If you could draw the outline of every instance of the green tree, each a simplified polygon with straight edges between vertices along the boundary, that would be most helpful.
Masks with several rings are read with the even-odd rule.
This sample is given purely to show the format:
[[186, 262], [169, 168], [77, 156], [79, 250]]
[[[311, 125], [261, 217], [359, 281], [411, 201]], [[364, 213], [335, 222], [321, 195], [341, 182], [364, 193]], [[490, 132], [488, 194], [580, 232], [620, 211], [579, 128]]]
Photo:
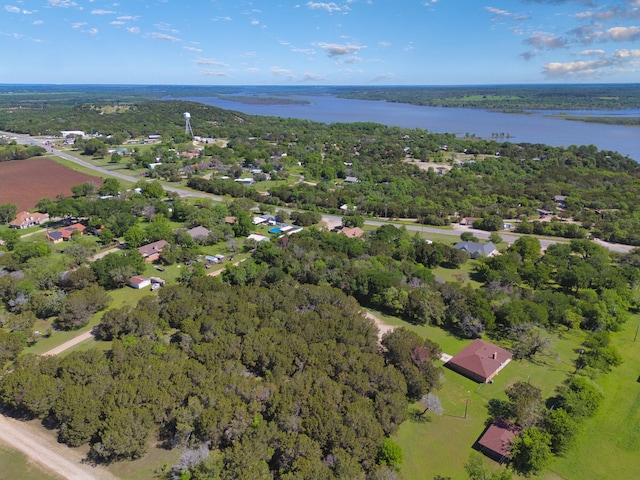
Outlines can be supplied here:
[[132, 248], [137, 248], [141, 246], [145, 243], [147, 239], [147, 235], [144, 229], [139, 225], [137, 224], [127, 229], [123, 236], [124, 241]]
[[523, 261], [535, 261], [539, 259], [541, 250], [540, 240], [535, 237], [527, 236], [521, 236], [511, 245], [510, 250], [518, 253]]
[[400, 466], [403, 461], [403, 453], [401, 447], [395, 442], [389, 438], [385, 438], [381, 445], [380, 452], [378, 458], [378, 463], [381, 465], [387, 465], [392, 467], [397, 470], [400, 470]]
[[547, 433], [535, 427], [531, 427], [524, 430], [514, 439], [510, 449], [511, 457], [511, 464], [516, 471], [525, 475], [536, 474], [543, 470], [548, 464], [552, 457], [551, 446], [551, 436]]
[[13, 250], [20, 241], [20, 235], [19, 230], [10, 228], [0, 230], [0, 239], [4, 244], [9, 251]]
[[551, 448], [554, 454], [559, 455], [567, 451], [572, 445], [578, 430], [578, 426], [575, 420], [562, 408], [557, 408], [548, 412], [544, 419], [543, 425], [545, 430], [551, 435]]
[[122, 187], [118, 179], [111, 177], [106, 177], [101, 187], [99, 188], [98, 193], [101, 195], [108, 195], [115, 196], [119, 195]]
[[530, 383], [518, 381], [506, 389], [506, 394], [509, 399], [514, 418], [517, 424], [525, 428], [536, 424], [540, 416], [542, 405], [542, 401], [541, 390]]
[[0, 223], [8, 223], [12, 221], [16, 217], [17, 211], [17, 205], [10, 203], [0, 204]]

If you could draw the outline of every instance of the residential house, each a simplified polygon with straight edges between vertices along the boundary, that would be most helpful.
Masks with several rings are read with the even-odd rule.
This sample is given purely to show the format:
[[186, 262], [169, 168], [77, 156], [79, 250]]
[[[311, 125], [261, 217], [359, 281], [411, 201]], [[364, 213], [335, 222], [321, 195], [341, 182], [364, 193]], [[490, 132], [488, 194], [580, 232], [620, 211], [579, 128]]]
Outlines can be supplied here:
[[195, 240], [200, 240], [205, 239], [210, 235], [211, 231], [205, 227], [201, 226], [199, 226], [188, 230], [187, 233]]
[[8, 224], [12, 228], [23, 229], [35, 226], [40, 225], [49, 220], [49, 215], [36, 212], [32, 213], [26, 211], [22, 211], [16, 214], [16, 218]]
[[510, 459], [510, 447], [515, 437], [521, 432], [521, 428], [507, 421], [500, 419], [496, 419], [486, 430], [477, 443], [479, 448], [483, 453], [497, 462], [502, 463]]
[[50, 241], [54, 243], [59, 243], [63, 241], [68, 241], [72, 236], [76, 232], [83, 234], [86, 229], [84, 225], [78, 223], [49, 232], [46, 234], [46, 238]]
[[347, 176], [344, 181], [346, 183], [353, 183], [351, 184], [359, 183], [359, 179], [357, 177], [353, 176]]
[[162, 240], [155, 242], [139, 247], [138, 250], [144, 258], [146, 262], [153, 262], [158, 260], [162, 251], [162, 249], [169, 245], [168, 241]]
[[151, 285], [151, 279], [143, 276], [134, 276], [129, 279], [129, 286], [136, 289], [140, 289], [145, 288]]
[[487, 383], [507, 365], [512, 360], [512, 355], [509, 351], [480, 339], [476, 339], [446, 363], [445, 366], [471, 379], [480, 383]]
[[463, 241], [454, 245], [455, 249], [464, 251], [468, 253], [472, 259], [483, 257], [489, 257], [499, 254], [497, 248], [493, 242], [489, 242], [484, 244], [478, 242], [468, 241]]

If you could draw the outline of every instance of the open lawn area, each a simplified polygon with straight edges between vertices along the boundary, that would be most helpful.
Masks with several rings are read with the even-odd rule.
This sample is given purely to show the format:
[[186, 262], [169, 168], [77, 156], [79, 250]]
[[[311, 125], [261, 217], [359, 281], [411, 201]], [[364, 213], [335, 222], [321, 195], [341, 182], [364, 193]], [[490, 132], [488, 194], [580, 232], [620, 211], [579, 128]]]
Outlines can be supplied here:
[[640, 476], [640, 337], [633, 342], [640, 320], [640, 316], [636, 315], [625, 325], [622, 331], [611, 336], [625, 362], [610, 373], [599, 377], [595, 380], [602, 388], [604, 400], [595, 416], [586, 421], [575, 447], [563, 458], [558, 458], [551, 466], [552, 473], [543, 477], [546, 480], [557, 478], [588, 480], [633, 480]]
[[0, 444], [0, 480], [54, 480], [59, 478], [42, 469], [41, 467], [29, 461], [27, 457], [22, 453], [4, 446]]
[[[464, 465], [473, 449], [474, 444], [482, 434], [490, 417], [487, 408], [488, 402], [492, 399], [506, 400], [505, 389], [517, 381], [528, 381], [542, 390], [543, 399], [553, 395], [556, 387], [560, 384], [575, 370], [574, 363], [576, 352], [584, 337], [580, 331], [551, 334], [554, 355], [542, 358], [536, 363], [518, 360], [513, 361], [488, 384], [476, 383], [444, 367], [444, 382], [441, 390], [436, 392], [442, 402], [444, 414], [441, 418], [427, 412], [424, 418], [414, 414], [423, 410], [419, 404], [413, 405], [411, 419], [404, 423], [395, 437], [405, 453], [402, 468], [402, 478], [407, 480], [420, 479], [431, 479], [436, 475], [449, 476], [453, 479], [465, 478]], [[470, 340], [460, 339], [439, 328], [430, 326], [414, 326], [395, 318], [375, 312], [377, 316], [386, 323], [405, 327], [438, 343], [444, 352], [453, 355], [469, 344]], [[486, 465], [492, 469], [501, 468], [498, 464], [486, 458]], [[606, 478], [602, 477], [575, 476], [565, 478]]]

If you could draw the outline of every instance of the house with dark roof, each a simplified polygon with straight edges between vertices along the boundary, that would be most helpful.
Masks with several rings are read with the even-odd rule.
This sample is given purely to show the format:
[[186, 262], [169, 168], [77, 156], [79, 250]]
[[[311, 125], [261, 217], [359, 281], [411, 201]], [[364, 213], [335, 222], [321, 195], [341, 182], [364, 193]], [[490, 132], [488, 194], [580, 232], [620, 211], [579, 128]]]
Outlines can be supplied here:
[[168, 241], [161, 240], [139, 247], [138, 250], [144, 258], [146, 262], [153, 262], [159, 259], [162, 249], [169, 245]]
[[463, 241], [454, 245], [455, 249], [464, 251], [468, 253], [473, 260], [480, 257], [490, 257], [498, 254], [497, 248], [493, 242], [483, 243], [476, 242], [470, 241]]
[[446, 363], [445, 366], [475, 381], [482, 383], [487, 383], [507, 365], [512, 360], [512, 355], [509, 351], [480, 339], [476, 339]]
[[201, 240], [205, 239], [210, 235], [211, 231], [205, 227], [201, 226], [199, 226], [188, 230], [187, 233], [195, 240]]
[[480, 451], [497, 462], [502, 463], [510, 459], [510, 447], [515, 437], [520, 434], [521, 430], [518, 426], [502, 419], [496, 419], [487, 429], [478, 441], [477, 445]]

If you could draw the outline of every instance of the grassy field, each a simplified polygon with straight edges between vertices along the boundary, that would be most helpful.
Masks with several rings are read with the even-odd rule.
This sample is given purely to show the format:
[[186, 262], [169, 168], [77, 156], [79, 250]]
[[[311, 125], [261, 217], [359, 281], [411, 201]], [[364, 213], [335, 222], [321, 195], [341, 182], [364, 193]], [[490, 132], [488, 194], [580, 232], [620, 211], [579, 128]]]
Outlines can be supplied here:
[[167, 450], [156, 445], [151, 445], [146, 455], [138, 460], [125, 462], [116, 462], [106, 467], [113, 475], [119, 478], [130, 480], [146, 480], [154, 478], [160, 478], [155, 474], [178, 463], [181, 451], [180, 447], [171, 450]]
[[[406, 480], [421, 479], [430, 479], [437, 475], [449, 476], [454, 479], [465, 478], [464, 465], [472, 451], [472, 447], [484, 431], [485, 423], [489, 418], [487, 406], [490, 399], [506, 400], [505, 389], [516, 381], [528, 381], [542, 390], [543, 399], [553, 395], [555, 389], [574, 369], [575, 350], [584, 338], [582, 332], [572, 331], [552, 336], [554, 355], [536, 363], [525, 361], [513, 361], [495, 378], [493, 384], [478, 384], [448, 369], [444, 369], [444, 381], [442, 389], [438, 392], [444, 408], [444, 414], [441, 418], [428, 413], [422, 418], [416, 418], [414, 414], [410, 420], [404, 423], [394, 438], [404, 451], [404, 463], [402, 467], [402, 478]], [[458, 338], [439, 328], [428, 326], [414, 326], [395, 318], [375, 312], [384, 322], [405, 327], [438, 343], [444, 352], [454, 355], [471, 341]], [[486, 466], [491, 469], [503, 468], [486, 458]], [[413, 411], [422, 410], [418, 404], [413, 407]], [[549, 480], [562, 477], [548, 476]], [[590, 478], [577, 476], [568, 478]]]
[[557, 478], [588, 480], [633, 480], [640, 476], [640, 339], [633, 341], [640, 321], [640, 316], [635, 315], [625, 326], [623, 330], [613, 336], [614, 343], [624, 358], [624, 363], [608, 374], [599, 377], [596, 381], [602, 388], [604, 395], [603, 403], [595, 416], [586, 422], [576, 445], [564, 458], [558, 458], [551, 466], [549, 476], [544, 476], [546, 480]]
[[43, 469], [39, 466], [29, 461], [27, 457], [20, 452], [8, 448], [0, 444], [0, 480], [57, 480], [59, 477], [53, 475]]

